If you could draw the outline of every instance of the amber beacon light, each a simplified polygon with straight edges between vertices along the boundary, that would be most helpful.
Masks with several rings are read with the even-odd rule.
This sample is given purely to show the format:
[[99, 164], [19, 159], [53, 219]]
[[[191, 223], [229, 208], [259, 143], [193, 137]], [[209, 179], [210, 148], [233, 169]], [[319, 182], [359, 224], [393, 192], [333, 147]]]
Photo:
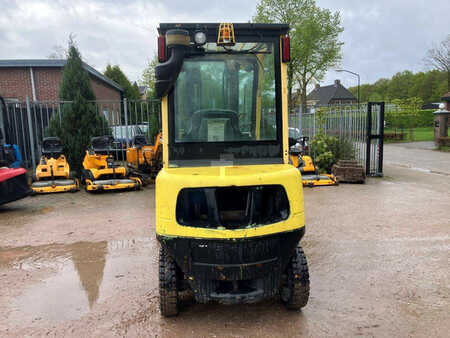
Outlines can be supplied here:
[[233, 46], [235, 43], [235, 39], [234, 28], [232, 23], [220, 23], [218, 33], [217, 45], [228, 46]]

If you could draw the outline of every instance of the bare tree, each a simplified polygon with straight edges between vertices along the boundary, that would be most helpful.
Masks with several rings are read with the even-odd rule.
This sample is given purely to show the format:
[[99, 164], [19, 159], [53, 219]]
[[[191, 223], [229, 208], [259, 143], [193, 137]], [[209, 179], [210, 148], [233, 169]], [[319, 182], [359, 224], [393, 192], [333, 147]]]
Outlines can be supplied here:
[[49, 59], [66, 59], [67, 57], [67, 50], [63, 47], [60, 45], [54, 45], [52, 48], [52, 52], [46, 57]]
[[439, 45], [435, 46], [428, 51], [425, 60], [428, 65], [443, 72], [447, 72], [447, 90], [450, 91], [450, 33]]

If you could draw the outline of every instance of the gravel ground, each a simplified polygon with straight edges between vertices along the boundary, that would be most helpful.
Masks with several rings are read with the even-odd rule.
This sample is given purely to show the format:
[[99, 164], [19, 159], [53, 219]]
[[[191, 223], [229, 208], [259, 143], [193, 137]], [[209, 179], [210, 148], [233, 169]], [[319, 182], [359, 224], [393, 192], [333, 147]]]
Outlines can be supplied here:
[[[231, 306], [188, 304], [177, 318], [163, 319], [159, 314], [157, 264], [158, 245], [154, 233], [154, 189], [146, 187], [145, 191], [90, 195], [84, 192], [32, 197], [0, 207], [0, 336], [204, 336], [387, 336], [448, 337], [450, 304], [449, 263], [450, 235], [450, 176], [409, 169], [404, 163], [399, 166], [385, 165], [385, 178], [370, 178], [365, 185], [350, 185], [305, 189], [305, 203], [307, 231], [302, 244], [308, 258], [311, 277], [311, 296], [308, 305], [300, 312], [287, 312], [276, 299], [253, 305]], [[390, 152], [385, 158], [396, 158]]]

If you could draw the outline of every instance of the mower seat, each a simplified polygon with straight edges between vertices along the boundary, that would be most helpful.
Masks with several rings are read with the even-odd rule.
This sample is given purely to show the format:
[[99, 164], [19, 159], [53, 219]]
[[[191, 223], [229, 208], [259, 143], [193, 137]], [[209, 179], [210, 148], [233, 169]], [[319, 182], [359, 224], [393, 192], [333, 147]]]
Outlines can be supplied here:
[[57, 158], [58, 157], [63, 153], [63, 147], [61, 142], [59, 138], [57, 137], [47, 137], [43, 139], [42, 144], [42, 148], [41, 152], [42, 156]]
[[113, 151], [112, 143], [114, 142], [114, 138], [111, 136], [105, 135], [107, 136], [94, 137], [91, 139], [91, 143], [90, 152], [97, 154], [108, 154]]

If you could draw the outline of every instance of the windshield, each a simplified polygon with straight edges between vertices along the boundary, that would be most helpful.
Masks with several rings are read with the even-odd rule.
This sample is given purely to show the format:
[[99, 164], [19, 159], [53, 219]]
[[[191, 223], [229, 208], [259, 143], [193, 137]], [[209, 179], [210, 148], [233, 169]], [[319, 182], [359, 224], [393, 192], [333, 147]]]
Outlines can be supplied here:
[[174, 97], [175, 125], [175, 142], [179, 143], [188, 142], [227, 142], [250, 141], [272, 141], [277, 139], [275, 72], [275, 63], [272, 43], [238, 43], [231, 49], [227, 51], [222, 47], [218, 47], [213, 43], [208, 43], [205, 48], [209, 53], [186, 58], [175, 85]]

